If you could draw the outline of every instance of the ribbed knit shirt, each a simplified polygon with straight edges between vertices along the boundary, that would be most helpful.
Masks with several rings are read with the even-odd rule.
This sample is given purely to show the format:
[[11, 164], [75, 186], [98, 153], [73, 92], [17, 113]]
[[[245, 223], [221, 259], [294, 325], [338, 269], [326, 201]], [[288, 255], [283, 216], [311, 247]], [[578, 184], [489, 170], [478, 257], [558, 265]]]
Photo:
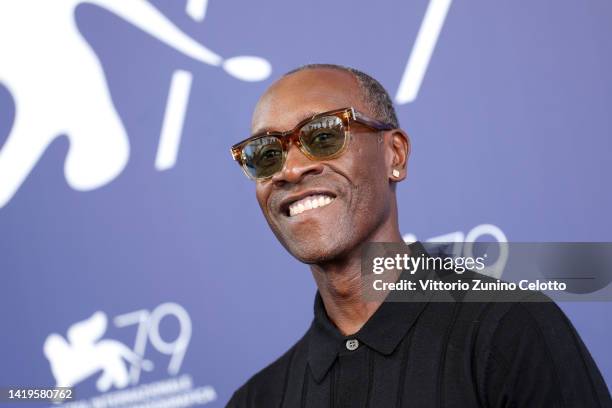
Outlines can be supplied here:
[[317, 292], [314, 308], [314, 320], [305, 335], [288, 351], [276, 361], [258, 373], [234, 393], [227, 407], [351, 407], [389, 408], [394, 407], [438, 408], [497, 407], [574, 407], [579, 408], [612, 407], [609, 391], [588, 351], [564, 313], [552, 302], [384, 302], [355, 335], [344, 336], [328, 317], [321, 297]]

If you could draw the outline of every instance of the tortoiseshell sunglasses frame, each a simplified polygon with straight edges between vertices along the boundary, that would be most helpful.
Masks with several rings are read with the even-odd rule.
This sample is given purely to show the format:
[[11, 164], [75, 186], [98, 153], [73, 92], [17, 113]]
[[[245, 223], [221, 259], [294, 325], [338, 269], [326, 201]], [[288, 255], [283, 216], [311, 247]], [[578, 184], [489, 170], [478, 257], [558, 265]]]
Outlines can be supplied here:
[[[294, 143], [305, 156], [312, 160], [318, 161], [323, 160], [330, 160], [339, 156], [345, 151], [351, 137], [350, 128], [350, 124], [353, 122], [359, 123], [373, 130], [382, 131], [394, 129], [392, 125], [371, 118], [361, 113], [352, 107], [345, 108], [319, 113], [300, 122], [292, 129], [284, 132], [269, 131], [254, 135], [236, 144], [231, 147], [231, 153], [234, 160], [238, 162], [246, 176], [250, 179], [256, 181], [262, 181], [273, 177], [277, 172], [269, 176], [259, 178], [253, 176], [246, 170], [246, 166], [243, 154], [243, 148], [252, 141], [260, 138], [269, 137], [274, 137], [280, 140], [283, 152], [281, 169], [283, 168], [286, 158], [287, 152], [291, 143]], [[299, 133], [302, 128], [311, 121], [327, 116], [336, 116], [342, 120], [344, 133], [344, 141], [343, 145], [337, 152], [330, 156], [320, 157], [311, 154], [302, 144]]]

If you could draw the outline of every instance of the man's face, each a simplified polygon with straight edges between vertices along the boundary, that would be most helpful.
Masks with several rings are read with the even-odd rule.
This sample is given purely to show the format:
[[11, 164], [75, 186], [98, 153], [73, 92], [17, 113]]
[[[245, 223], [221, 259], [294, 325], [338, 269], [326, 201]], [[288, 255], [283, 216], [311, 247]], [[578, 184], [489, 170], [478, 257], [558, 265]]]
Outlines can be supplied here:
[[[386, 144], [381, 134], [355, 123], [350, 129], [351, 139], [346, 151], [339, 157], [324, 161], [311, 161], [294, 145], [290, 146], [284, 168], [270, 179], [256, 182], [256, 196], [268, 223], [279, 240], [291, 254], [303, 262], [311, 264], [319, 264], [341, 258], [372, 237], [389, 216], [392, 191], [389, 184], [388, 158], [385, 152]], [[308, 69], [287, 76], [275, 83], [261, 98], [254, 112], [252, 128], [253, 134], [264, 130], [285, 131], [293, 128], [301, 120], [318, 113], [351, 106], [371, 117], [372, 113], [363, 102], [357, 82], [350, 74], [330, 69]], [[300, 200], [307, 209], [316, 198], [325, 205], [293, 215], [289, 207]]]

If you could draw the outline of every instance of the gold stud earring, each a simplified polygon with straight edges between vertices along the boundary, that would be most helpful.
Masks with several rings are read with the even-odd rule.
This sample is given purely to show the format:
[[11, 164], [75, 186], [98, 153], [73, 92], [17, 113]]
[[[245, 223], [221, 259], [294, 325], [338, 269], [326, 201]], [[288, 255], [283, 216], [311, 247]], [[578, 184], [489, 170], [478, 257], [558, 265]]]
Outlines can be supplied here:
[[393, 177], [398, 178], [400, 176], [400, 172], [396, 169], [395, 168], [392, 172]]

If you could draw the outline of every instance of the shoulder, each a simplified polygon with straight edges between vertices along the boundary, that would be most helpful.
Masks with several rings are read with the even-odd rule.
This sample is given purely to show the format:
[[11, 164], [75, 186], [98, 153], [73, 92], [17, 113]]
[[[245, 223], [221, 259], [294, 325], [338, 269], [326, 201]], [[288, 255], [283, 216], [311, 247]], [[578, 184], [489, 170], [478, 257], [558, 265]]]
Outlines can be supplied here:
[[479, 309], [480, 335], [482, 343], [499, 348], [503, 348], [517, 343], [522, 339], [529, 339], [531, 346], [545, 346], [552, 349], [561, 344], [575, 344], [579, 337], [570, 321], [556, 303], [540, 292], [532, 292], [518, 301], [502, 302], [490, 302], [483, 304]]
[[496, 301], [473, 304], [465, 303], [463, 309], [467, 314], [466, 318], [474, 324], [475, 351], [479, 352], [481, 356], [494, 354], [494, 358], [504, 360], [512, 360], [518, 357], [517, 353], [522, 352], [527, 353], [531, 352], [544, 353], [550, 357], [554, 354], [573, 349], [581, 349], [582, 344], [576, 331], [567, 317], [557, 304], [540, 292], [531, 292], [518, 299], [511, 301]]
[[548, 296], [538, 291], [528, 291], [509, 286], [508, 282], [470, 271], [457, 275], [452, 275], [447, 280], [455, 280], [468, 282], [470, 290], [464, 292], [454, 300], [462, 304], [461, 312], [464, 318], [476, 325], [480, 337], [491, 342], [495, 336], [521, 332], [530, 335], [546, 336], [552, 331], [560, 330], [575, 334], [573, 327], [561, 309]]
[[[596, 365], [572, 324], [560, 308], [542, 293], [535, 293], [521, 302], [499, 303], [491, 303], [482, 309], [483, 313], [476, 349], [483, 358], [477, 374], [485, 399], [493, 403], [505, 399], [540, 406], [596, 406], [609, 400], [607, 388]], [[525, 395], [531, 395], [532, 400], [523, 400]]]
[[265, 401], [272, 405], [279, 405], [282, 400], [286, 386], [286, 380], [288, 376], [289, 369], [293, 362], [304, 348], [306, 344], [306, 335], [300, 339], [292, 347], [276, 360], [255, 374], [243, 385], [235, 392], [227, 406], [230, 407], [240, 407], [261, 406], [257, 401]]

